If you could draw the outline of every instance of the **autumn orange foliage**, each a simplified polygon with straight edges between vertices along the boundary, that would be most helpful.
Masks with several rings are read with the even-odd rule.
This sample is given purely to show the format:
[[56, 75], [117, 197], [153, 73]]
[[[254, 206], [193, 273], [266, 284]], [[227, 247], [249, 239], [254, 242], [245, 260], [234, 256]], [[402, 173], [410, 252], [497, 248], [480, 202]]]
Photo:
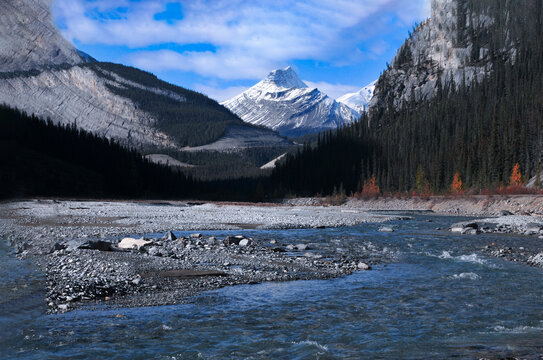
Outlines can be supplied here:
[[361, 197], [365, 198], [378, 197], [380, 194], [380, 189], [378, 185], [376, 184], [376, 180], [375, 175], [372, 175], [371, 179], [369, 181], [365, 181], [363, 187], [361, 195]]
[[516, 163], [516, 164], [513, 169], [509, 184], [511, 186], [518, 186], [522, 185], [522, 176], [519, 163]]
[[463, 191], [463, 184], [460, 173], [458, 172], [456, 172], [454, 176], [453, 181], [451, 187], [452, 193], [457, 194], [461, 194]]

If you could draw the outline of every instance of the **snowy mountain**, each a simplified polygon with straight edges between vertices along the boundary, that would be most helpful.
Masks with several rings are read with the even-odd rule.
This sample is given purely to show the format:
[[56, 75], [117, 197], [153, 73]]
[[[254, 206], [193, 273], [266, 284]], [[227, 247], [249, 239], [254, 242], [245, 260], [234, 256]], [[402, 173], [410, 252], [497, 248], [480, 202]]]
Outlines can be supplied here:
[[310, 88], [302, 81], [291, 67], [273, 71], [263, 80], [251, 88], [232, 99], [221, 104], [236, 114], [243, 120], [249, 123], [270, 128], [285, 136], [299, 136], [331, 129], [350, 123], [358, 119], [358, 113], [344, 104], [338, 103], [316, 88]]
[[356, 92], [347, 94], [337, 99], [337, 102], [344, 104], [353, 109], [357, 111], [360, 115], [367, 110], [372, 97], [374, 92], [377, 81], [375, 81]]

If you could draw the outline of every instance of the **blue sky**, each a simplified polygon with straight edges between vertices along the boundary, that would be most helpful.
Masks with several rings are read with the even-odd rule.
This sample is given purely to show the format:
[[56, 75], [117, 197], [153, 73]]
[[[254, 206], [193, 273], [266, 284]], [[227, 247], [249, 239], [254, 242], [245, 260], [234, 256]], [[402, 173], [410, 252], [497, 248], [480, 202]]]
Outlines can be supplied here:
[[180, 86], [199, 91], [220, 101], [230, 98], [258, 82], [274, 69], [292, 66], [308, 85], [318, 87], [334, 98], [359, 89], [376, 79], [395, 54], [415, 22], [425, 19], [430, 15], [430, 0], [151, 0], [53, 0], [53, 12], [55, 21], [65, 37], [79, 48], [101, 61], [109, 61], [137, 67], [152, 72], [162, 79]]

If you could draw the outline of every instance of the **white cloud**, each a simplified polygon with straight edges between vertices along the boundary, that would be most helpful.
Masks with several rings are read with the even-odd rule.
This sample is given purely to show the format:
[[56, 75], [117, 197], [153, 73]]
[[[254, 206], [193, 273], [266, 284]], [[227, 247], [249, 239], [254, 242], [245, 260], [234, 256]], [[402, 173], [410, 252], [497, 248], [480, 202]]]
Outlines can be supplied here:
[[[54, 11], [57, 18], [64, 26], [63, 33], [68, 39], [87, 44], [126, 46], [135, 50], [130, 59], [133, 64], [150, 71], [157, 71], [166, 69], [192, 71], [204, 76], [226, 79], [259, 79], [272, 69], [285, 66], [295, 60], [315, 60], [344, 65], [363, 56], [373, 56], [357, 49], [358, 43], [386, 31], [388, 24], [374, 20], [391, 11], [406, 24], [427, 17], [429, 0], [408, 1], [402, 0], [307, 0], [303, 1], [279, 0], [150, 0], [133, 2], [126, 0], [54, 0]], [[212, 44], [217, 51], [193, 51], [175, 52], [171, 50], [145, 51], [147, 46], [159, 46], [166, 43], [183, 44]], [[181, 21], [168, 22], [155, 20], [154, 15], [166, 10], [166, 4], [178, 1], [181, 5], [184, 17]], [[380, 47], [373, 47], [374, 51], [379, 51]]]
[[317, 88], [326, 94], [331, 98], [336, 99], [346, 94], [355, 92], [361, 89], [361, 87], [354, 86], [350, 85], [340, 84], [333, 84], [325, 82], [316, 82], [304, 81], [309, 87], [313, 88]]

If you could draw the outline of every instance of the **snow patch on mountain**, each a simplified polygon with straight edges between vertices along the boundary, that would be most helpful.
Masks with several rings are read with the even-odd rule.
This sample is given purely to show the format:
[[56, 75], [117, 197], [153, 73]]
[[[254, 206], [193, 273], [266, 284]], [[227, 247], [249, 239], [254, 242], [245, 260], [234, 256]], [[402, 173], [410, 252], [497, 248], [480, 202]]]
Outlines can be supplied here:
[[367, 111], [374, 92], [377, 81], [374, 81], [360, 90], [354, 93], [350, 93], [343, 96], [337, 99], [337, 102], [344, 104], [356, 111], [361, 115], [362, 113]]
[[302, 81], [291, 67], [272, 71], [266, 78], [246, 91], [230, 100], [221, 103], [246, 122], [256, 125], [267, 127], [277, 131], [282, 135], [291, 136], [299, 136], [337, 128], [355, 121], [359, 118], [358, 112], [343, 104], [337, 102], [316, 88], [310, 88]]

